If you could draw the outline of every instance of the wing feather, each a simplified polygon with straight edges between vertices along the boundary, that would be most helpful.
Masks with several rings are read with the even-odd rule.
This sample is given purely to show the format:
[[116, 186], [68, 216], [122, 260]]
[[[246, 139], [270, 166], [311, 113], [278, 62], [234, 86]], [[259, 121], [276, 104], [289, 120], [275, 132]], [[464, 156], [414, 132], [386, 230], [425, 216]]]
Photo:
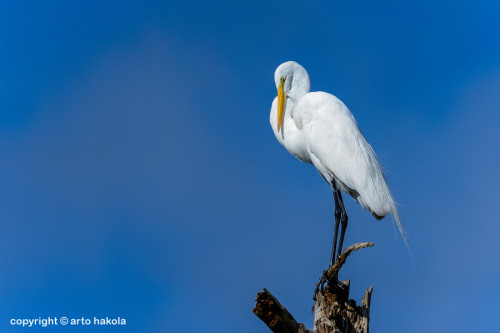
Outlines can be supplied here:
[[322, 92], [312, 92], [303, 96], [292, 111], [292, 117], [297, 127], [302, 133], [310, 160], [324, 178], [331, 184], [334, 180], [338, 187], [358, 201], [363, 208], [367, 208], [378, 220], [391, 213], [408, 249], [409, 249], [405, 232], [399, 218], [395, 203], [392, 197], [381, 167], [373, 149], [363, 136], [355, 119], [347, 107], [337, 98], [330, 94]]
[[340, 189], [349, 194], [360, 203], [363, 207], [367, 207], [374, 216], [381, 218], [394, 211], [394, 203], [378, 160], [372, 148], [363, 136], [355, 119], [346, 106], [337, 98], [333, 95], [321, 92], [314, 92], [304, 96], [295, 108], [294, 121], [300, 124], [313, 163], [324, 178], [329, 181], [335, 179]]

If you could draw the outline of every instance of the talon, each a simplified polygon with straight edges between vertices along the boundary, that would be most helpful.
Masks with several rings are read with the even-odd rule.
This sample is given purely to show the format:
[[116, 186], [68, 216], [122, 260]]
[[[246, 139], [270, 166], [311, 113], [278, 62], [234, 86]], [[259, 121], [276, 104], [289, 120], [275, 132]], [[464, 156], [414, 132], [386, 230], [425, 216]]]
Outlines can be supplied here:
[[331, 281], [328, 279], [327, 274], [328, 270], [324, 270], [323, 273], [320, 278], [316, 285], [314, 290], [314, 294], [313, 299], [316, 300], [316, 295], [319, 290], [321, 290], [322, 293], [324, 293], [325, 287], [325, 285], [328, 285]]

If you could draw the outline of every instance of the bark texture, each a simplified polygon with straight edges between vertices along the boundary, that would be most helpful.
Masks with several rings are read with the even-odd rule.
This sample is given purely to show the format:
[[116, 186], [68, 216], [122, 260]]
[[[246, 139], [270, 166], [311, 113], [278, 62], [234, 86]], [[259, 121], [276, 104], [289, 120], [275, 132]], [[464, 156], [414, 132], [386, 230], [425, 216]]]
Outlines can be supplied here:
[[268, 290], [264, 289], [264, 291], [257, 294], [256, 303], [257, 303], [253, 311], [274, 333], [304, 333], [309, 332], [302, 323], [298, 323], [295, 319], [289, 312]]
[[312, 331], [307, 329], [303, 323], [298, 323], [290, 313], [267, 289], [257, 294], [256, 305], [253, 312], [275, 333], [369, 333], [369, 317], [371, 296], [373, 289], [373, 285], [365, 291], [365, 295], [358, 306], [355, 301], [349, 298], [350, 280], [338, 281], [337, 277], [339, 271], [349, 255], [353, 252], [362, 248], [374, 246], [374, 243], [358, 243], [346, 248], [336, 263], [323, 273], [322, 277], [316, 286], [314, 296], [314, 326]]

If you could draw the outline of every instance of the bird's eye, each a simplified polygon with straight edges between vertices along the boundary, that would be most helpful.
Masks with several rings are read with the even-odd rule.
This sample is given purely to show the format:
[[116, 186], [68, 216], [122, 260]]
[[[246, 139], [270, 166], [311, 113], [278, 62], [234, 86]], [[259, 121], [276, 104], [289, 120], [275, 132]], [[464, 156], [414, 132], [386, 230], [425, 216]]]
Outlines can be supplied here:
[[285, 78], [283, 77], [281, 77], [280, 80], [280, 82], [283, 82], [281, 83], [285, 82]]

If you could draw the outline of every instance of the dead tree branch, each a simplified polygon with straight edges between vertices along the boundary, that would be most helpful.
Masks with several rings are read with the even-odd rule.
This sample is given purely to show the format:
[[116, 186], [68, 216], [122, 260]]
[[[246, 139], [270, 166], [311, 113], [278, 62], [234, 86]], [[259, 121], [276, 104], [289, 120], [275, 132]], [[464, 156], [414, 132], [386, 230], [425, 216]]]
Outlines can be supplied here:
[[289, 312], [269, 291], [264, 288], [264, 291], [257, 294], [256, 301], [257, 303], [253, 311], [274, 333], [309, 333], [304, 324], [299, 324]]
[[[328, 270], [324, 272], [322, 277], [316, 286], [314, 298], [314, 327], [312, 331], [307, 330], [304, 324], [298, 323], [290, 313], [270, 292], [266, 290], [257, 294], [256, 305], [253, 311], [274, 333], [369, 333], [369, 317], [371, 297], [373, 286], [366, 290], [359, 306], [357, 306], [355, 301], [349, 298], [350, 280], [342, 281], [338, 281], [337, 277], [339, 271], [346, 261], [347, 257], [353, 252], [366, 247], [371, 247], [375, 245], [369, 241], [365, 243], [357, 243], [345, 249], [335, 264], [331, 266]], [[327, 285], [324, 289], [318, 287], [322, 280]]]

